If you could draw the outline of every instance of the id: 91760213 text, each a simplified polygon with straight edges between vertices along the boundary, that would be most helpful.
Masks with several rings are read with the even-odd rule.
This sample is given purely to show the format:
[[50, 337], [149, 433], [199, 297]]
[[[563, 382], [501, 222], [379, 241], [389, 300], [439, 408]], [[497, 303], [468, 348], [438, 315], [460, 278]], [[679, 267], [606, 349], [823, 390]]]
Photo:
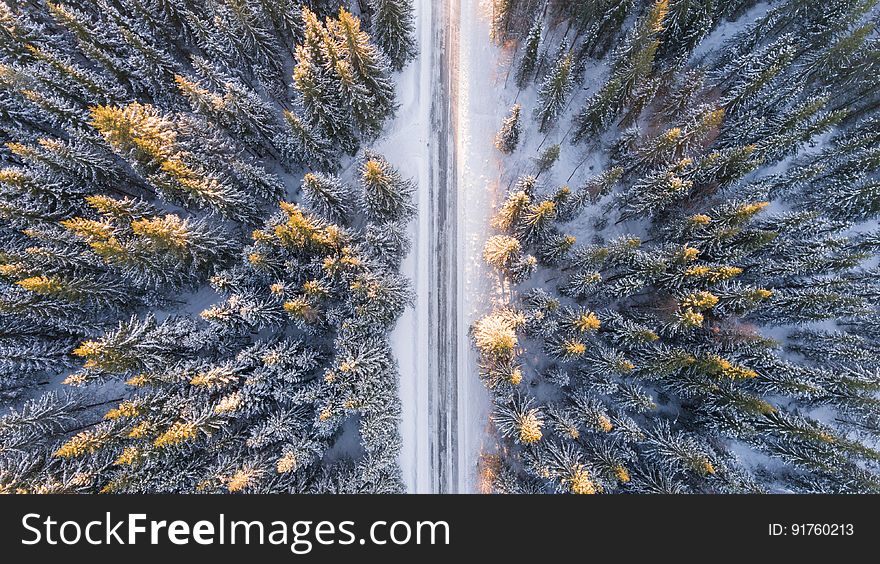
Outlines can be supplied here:
[[768, 536], [854, 536], [854, 525], [851, 523], [791, 523], [787, 524], [771, 523], [768, 526]]

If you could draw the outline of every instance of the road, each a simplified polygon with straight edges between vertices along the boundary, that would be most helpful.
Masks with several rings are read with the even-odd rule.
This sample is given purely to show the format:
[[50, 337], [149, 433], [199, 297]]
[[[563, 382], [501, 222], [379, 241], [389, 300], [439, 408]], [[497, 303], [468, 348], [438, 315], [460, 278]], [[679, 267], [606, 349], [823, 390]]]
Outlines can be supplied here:
[[431, 55], [432, 63], [431, 129], [433, 136], [430, 146], [430, 204], [428, 212], [432, 222], [429, 238], [430, 258], [430, 301], [428, 315], [429, 343], [428, 356], [430, 427], [431, 431], [430, 454], [432, 473], [432, 493], [457, 493], [459, 484], [458, 451], [459, 420], [458, 371], [459, 344], [458, 331], [458, 231], [456, 130], [458, 103], [459, 26], [460, 0], [435, 0], [430, 2], [432, 11], [433, 42]]
[[[419, 179], [419, 214], [410, 232], [415, 243], [401, 270], [413, 283], [416, 295], [415, 306], [404, 314], [391, 338], [400, 367], [400, 394], [403, 410], [401, 465], [403, 479], [410, 493], [466, 493], [475, 491], [476, 467], [486, 420], [485, 392], [477, 377], [475, 354], [469, 342], [468, 330], [476, 312], [485, 310], [486, 297], [482, 290], [482, 262], [479, 257], [489, 214], [491, 189], [483, 179], [498, 177], [485, 166], [488, 159], [474, 158], [485, 146], [491, 151], [491, 132], [482, 131], [485, 119], [478, 118], [486, 109], [471, 101], [470, 92], [493, 87], [487, 73], [470, 71], [475, 54], [479, 71], [488, 61], [478, 61], [485, 53], [474, 49], [474, 44], [488, 44], [488, 32], [479, 14], [479, 0], [415, 0], [420, 55], [398, 80], [400, 107], [396, 120], [379, 149], [394, 158], [405, 174]], [[474, 121], [481, 128], [473, 148], [470, 143]], [[487, 117], [494, 129], [497, 118]], [[483, 96], [481, 102], [490, 102], [492, 98]]]
[[432, 72], [429, 213], [431, 224], [429, 239], [430, 296], [427, 320], [428, 326], [430, 461], [433, 493], [472, 493], [478, 490], [478, 463], [481, 452], [493, 446], [487, 430], [489, 403], [488, 394], [479, 379], [477, 356], [468, 336], [471, 324], [497, 301], [492, 273], [486, 269], [481, 252], [492, 211], [500, 196], [498, 181], [502, 163], [491, 142], [506, 109], [497, 102], [504, 78], [498, 74], [498, 51], [490, 42], [485, 0], [436, 0], [432, 2]]

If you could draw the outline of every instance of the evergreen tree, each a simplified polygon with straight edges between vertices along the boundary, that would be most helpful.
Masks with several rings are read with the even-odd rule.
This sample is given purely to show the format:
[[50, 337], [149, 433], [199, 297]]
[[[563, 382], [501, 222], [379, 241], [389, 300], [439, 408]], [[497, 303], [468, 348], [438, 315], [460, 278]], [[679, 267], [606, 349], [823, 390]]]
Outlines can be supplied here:
[[297, 64], [293, 75], [294, 85], [300, 96], [303, 107], [311, 122], [319, 128], [322, 136], [331, 141], [339, 143], [349, 151], [354, 147], [354, 139], [352, 118], [342, 109], [346, 107], [340, 93], [337, 80], [333, 74], [337, 49], [323, 25], [319, 22], [316, 15], [304, 7], [302, 13], [304, 32], [303, 44], [297, 46], [296, 53]]
[[663, 32], [663, 50], [670, 54], [674, 53], [673, 49], [678, 51], [677, 55], [682, 55], [687, 53], [691, 50], [707, 35], [711, 32], [717, 22], [717, 15], [716, 2], [712, 0], [671, 0]]
[[515, 150], [519, 143], [522, 128], [520, 119], [521, 107], [519, 104], [515, 104], [510, 110], [508, 117], [504, 121], [500, 130], [497, 134], [495, 140], [495, 145], [498, 150], [505, 154], [510, 154]]
[[537, 170], [537, 174], [539, 175], [550, 170], [559, 158], [561, 148], [559, 144], [554, 144], [541, 152], [536, 160]]
[[660, 42], [659, 36], [664, 28], [664, 21], [668, 12], [668, 0], [656, 0], [627, 37], [624, 43], [615, 51], [611, 77], [605, 84], [587, 103], [576, 117], [574, 139], [579, 142], [589, 134], [600, 133], [620, 111], [638, 89], [647, 79], [653, 71], [654, 61]]
[[92, 123], [115, 152], [130, 159], [142, 172], [153, 186], [171, 199], [196, 207], [208, 207], [232, 219], [248, 221], [253, 219], [256, 205], [241, 189], [210, 170], [199, 156], [186, 150], [173, 123], [167, 117], [160, 115], [154, 107], [133, 103], [121, 108], [101, 106], [92, 109]]
[[[358, 119], [360, 129], [369, 135], [376, 135], [383, 121], [392, 114], [395, 108], [394, 99], [394, 86], [389, 76], [388, 62], [372, 43], [368, 34], [360, 30], [360, 20], [344, 9], [340, 9], [338, 21], [328, 20], [328, 27], [338, 43], [342, 54], [351, 70], [353, 81], [363, 88], [365, 99], [359, 103], [356, 93], [348, 98], [350, 105], [355, 106], [360, 103], [367, 112]], [[337, 65], [337, 74], [341, 74]]]
[[544, 80], [539, 90], [538, 106], [535, 111], [535, 117], [540, 123], [540, 131], [546, 132], [557, 119], [565, 104], [574, 86], [573, 65], [573, 56], [567, 45], [563, 44], [560, 48], [555, 64]]
[[235, 79], [208, 68], [209, 62], [194, 58], [194, 65], [213, 80], [221, 83], [222, 94], [181, 76], [175, 76], [175, 81], [182, 94], [186, 96], [194, 110], [212, 120], [218, 127], [227, 128], [231, 134], [249, 143], [274, 148], [272, 144], [278, 135], [278, 123], [274, 109], [254, 91]]
[[409, 219], [415, 211], [411, 200], [415, 188], [412, 181], [403, 179], [398, 171], [389, 164], [383, 157], [366, 150], [361, 168], [361, 183], [365, 210], [369, 218], [377, 220], [390, 220], [395, 221]]
[[510, 31], [511, 23], [515, 14], [515, 0], [493, 0], [491, 5], [492, 13], [492, 25], [491, 29], [492, 37], [495, 41], [501, 43], [505, 41]]
[[289, 111], [284, 111], [285, 122], [288, 128], [289, 136], [283, 137], [277, 141], [288, 160], [302, 164], [310, 164], [315, 167], [324, 170], [332, 168], [334, 159], [332, 155], [330, 142], [325, 138], [309, 124], [304, 121], [296, 113]]
[[353, 213], [352, 196], [338, 178], [317, 173], [309, 173], [304, 177], [302, 186], [307, 202], [316, 212], [329, 221], [335, 221], [348, 224]]
[[521, 89], [525, 88], [534, 76], [538, 65], [538, 56], [542, 38], [543, 28], [543, 23], [540, 19], [536, 19], [532, 26], [523, 48], [523, 53], [516, 71], [516, 84]]
[[372, 34], [376, 41], [390, 61], [395, 70], [401, 70], [407, 62], [416, 57], [418, 48], [415, 33], [413, 6], [409, 0], [369, 0]]

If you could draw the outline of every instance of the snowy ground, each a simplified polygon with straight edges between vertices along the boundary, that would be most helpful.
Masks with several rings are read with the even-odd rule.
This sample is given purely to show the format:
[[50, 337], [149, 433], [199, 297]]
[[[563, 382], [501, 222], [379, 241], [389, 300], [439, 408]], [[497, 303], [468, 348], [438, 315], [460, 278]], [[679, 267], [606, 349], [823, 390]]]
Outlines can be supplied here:
[[427, 248], [429, 225], [428, 207], [430, 119], [432, 26], [430, 0], [420, 0], [415, 3], [420, 52], [418, 59], [406, 67], [397, 80], [397, 95], [400, 106], [394, 121], [376, 149], [399, 168], [404, 176], [414, 178], [418, 184], [418, 216], [409, 229], [414, 247], [402, 265], [402, 273], [412, 281], [415, 296], [414, 307], [407, 310], [399, 321], [391, 337], [393, 349], [398, 360], [401, 380], [399, 391], [402, 408], [402, 425], [403, 445], [401, 453], [401, 464], [404, 482], [409, 493], [431, 493], [431, 469], [429, 464], [428, 391], [428, 372], [427, 357], [428, 327], [426, 315], [429, 291], [428, 253]]
[[477, 355], [470, 342], [468, 330], [477, 317], [484, 314], [490, 303], [502, 299], [497, 279], [487, 270], [481, 257], [482, 247], [487, 237], [488, 221], [495, 207], [503, 198], [506, 188], [499, 185], [501, 161], [493, 143], [493, 138], [507, 110], [499, 101], [498, 94], [504, 85], [506, 75], [500, 74], [499, 58], [504, 55], [489, 39], [489, 2], [485, 0], [460, 0], [459, 78], [456, 150], [458, 157], [458, 220], [460, 235], [458, 243], [460, 273], [458, 280], [460, 301], [458, 322], [459, 356], [458, 360], [459, 432], [459, 492], [477, 492], [477, 469], [480, 453], [492, 449], [492, 436], [488, 431], [489, 397], [478, 378]]

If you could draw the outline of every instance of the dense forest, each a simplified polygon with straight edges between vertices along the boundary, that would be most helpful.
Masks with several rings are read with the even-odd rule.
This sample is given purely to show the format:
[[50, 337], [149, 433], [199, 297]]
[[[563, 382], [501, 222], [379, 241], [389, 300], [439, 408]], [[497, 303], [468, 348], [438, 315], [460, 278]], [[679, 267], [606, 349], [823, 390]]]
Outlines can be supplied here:
[[[395, 116], [408, 120], [427, 102], [431, 118], [448, 103], [451, 138], [473, 109], [450, 94], [468, 80], [453, 68], [440, 81], [433, 50], [413, 65], [422, 82], [401, 90], [398, 76], [418, 57], [424, 22], [411, 0], [0, 0], [0, 493], [403, 493], [400, 377], [390, 332], [430, 281], [413, 287], [405, 256], [428, 235], [412, 228], [432, 224], [415, 202], [436, 182], [408, 178], [400, 161], [438, 152], [439, 133], [417, 148], [383, 145]], [[475, 164], [492, 167], [496, 202], [479, 243], [491, 289], [463, 286], [484, 308], [466, 322], [478, 362], [472, 373], [449, 375], [486, 385], [490, 436], [478, 461], [479, 490], [500, 493], [880, 493], [880, 45], [878, 0], [484, 0], [492, 34], [478, 39], [492, 54], [493, 105], [507, 116], [478, 145], [451, 144], [450, 177]]]
[[353, 5], [331, 0], [104, 0], [90, 1], [2, 0], [0, 8], [0, 370], [0, 492], [400, 492], [397, 369], [386, 336], [410, 300], [409, 283], [398, 271], [410, 243], [405, 225], [414, 212], [414, 185], [381, 155], [368, 149], [396, 108], [393, 75], [415, 57], [413, 7], [408, 0], [370, 0]]
[[511, 57], [507, 88], [517, 99], [494, 142], [504, 161], [503, 195], [482, 254], [507, 290], [507, 298], [474, 323], [471, 334], [481, 357], [480, 376], [493, 396], [492, 420], [501, 442], [496, 453], [483, 456], [482, 477], [494, 491], [512, 493], [570, 493], [880, 492], [880, 334], [878, 269], [880, 53], [877, 0], [806, 1], [624, 0], [494, 0], [492, 39]]

